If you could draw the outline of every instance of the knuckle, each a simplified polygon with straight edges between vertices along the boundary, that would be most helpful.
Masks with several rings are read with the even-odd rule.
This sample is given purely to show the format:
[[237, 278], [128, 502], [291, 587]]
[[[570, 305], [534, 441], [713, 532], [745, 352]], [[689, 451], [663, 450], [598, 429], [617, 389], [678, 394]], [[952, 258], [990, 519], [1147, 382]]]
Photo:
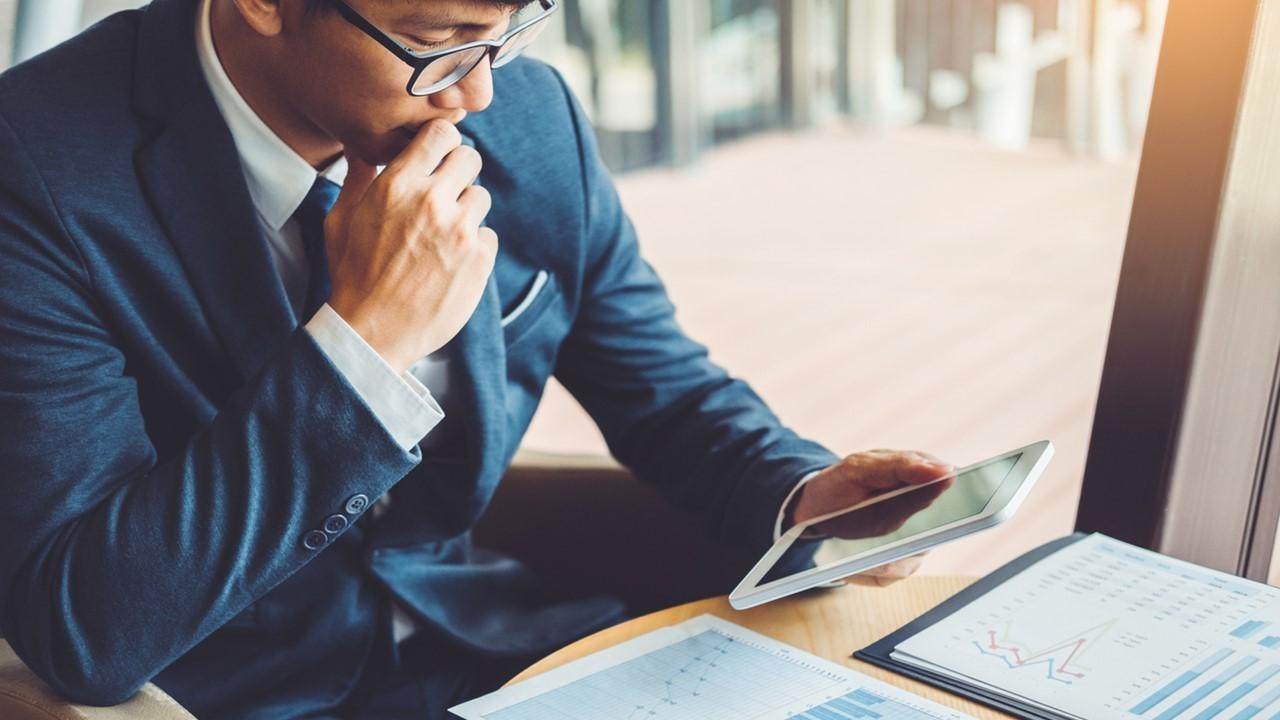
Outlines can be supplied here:
[[423, 195], [423, 203], [436, 222], [444, 222], [447, 218], [447, 214], [456, 202], [447, 192], [438, 185], [432, 185], [426, 189]]
[[482, 164], [482, 157], [476, 149], [470, 146], [460, 144], [455, 148], [451, 152], [456, 158], [469, 164], [479, 165]]
[[378, 205], [384, 208], [388, 207], [415, 190], [415, 183], [411, 175], [401, 171], [390, 170], [385, 172], [381, 182], [375, 187], [373, 195]]
[[496, 232], [488, 228], [481, 228], [479, 235], [479, 239], [483, 247], [490, 264], [496, 259], [499, 243], [499, 239]]
[[461, 141], [461, 134], [454, 125], [442, 119], [434, 119], [426, 125], [426, 131], [429, 138], [436, 142], [453, 145], [460, 145]]
[[489, 191], [480, 186], [473, 185], [466, 191], [466, 201], [487, 210], [492, 204], [492, 196]]
[[448, 228], [446, 235], [450, 240], [464, 248], [472, 242], [473, 234], [464, 224], [455, 224]]

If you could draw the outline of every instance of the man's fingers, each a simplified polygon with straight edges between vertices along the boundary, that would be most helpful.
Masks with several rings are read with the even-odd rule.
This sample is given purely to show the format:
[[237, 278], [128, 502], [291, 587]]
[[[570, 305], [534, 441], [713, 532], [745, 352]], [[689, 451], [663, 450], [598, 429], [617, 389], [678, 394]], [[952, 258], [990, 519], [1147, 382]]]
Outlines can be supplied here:
[[461, 144], [461, 135], [455, 126], [444, 120], [436, 119], [422, 126], [412, 141], [384, 170], [384, 176], [393, 177], [403, 174], [415, 177], [424, 178], [432, 174], [446, 156]]
[[915, 555], [889, 563], [867, 571], [863, 574], [870, 577], [899, 579], [907, 577], [915, 573], [922, 566], [924, 555]]
[[913, 557], [892, 562], [867, 571], [865, 574], [872, 577], [891, 578], [899, 578], [908, 576], [916, 571], [921, 564], [921, 560]]
[[478, 240], [486, 249], [488, 255], [491, 261], [496, 257], [499, 241], [497, 234], [491, 228], [483, 227], [478, 230]]
[[491, 208], [491, 196], [485, 188], [477, 185], [469, 185], [462, 192], [459, 198], [459, 204], [462, 208], [468, 223], [478, 225], [483, 221]]
[[432, 182], [439, 187], [439, 191], [446, 197], [458, 198], [478, 179], [483, 163], [478, 152], [467, 146], [459, 146], [446, 155], [432, 175]]
[[930, 486], [916, 489], [886, 501], [886, 504], [891, 504], [895, 506], [887, 509], [889, 515], [901, 516], [904, 521], [932, 504], [951, 485], [947, 482], [942, 482]]
[[952, 472], [955, 468], [955, 465], [945, 461], [930, 453], [922, 451], [911, 451], [911, 454], [919, 458], [926, 463], [938, 467], [945, 468]]
[[343, 216], [351, 209], [358, 205], [377, 176], [376, 168], [351, 154], [347, 154], [348, 171], [339, 195], [330, 215], [336, 219]]
[[[871, 501], [881, 495], [901, 488], [926, 484], [951, 474], [952, 467], [923, 454], [901, 451], [873, 450], [848, 455], [843, 461], [824, 470], [805, 487], [796, 503], [794, 516], [795, 522], [804, 522], [820, 516], [844, 512], [864, 502]], [[926, 492], [918, 498], [907, 499], [901, 502], [911, 503], [916, 500], [926, 505], [948, 487], [950, 483], [942, 483], [935, 489]], [[845, 516], [845, 525], [855, 525], [865, 521], [858, 517]], [[880, 510], [888, 508], [872, 505]]]
[[949, 474], [952, 470], [949, 466], [934, 463], [913, 453], [895, 452], [893, 453], [871, 453], [852, 456], [849, 460], [849, 470], [854, 473], [864, 486], [872, 490], [886, 491], [907, 485], [916, 485], [929, 482]]

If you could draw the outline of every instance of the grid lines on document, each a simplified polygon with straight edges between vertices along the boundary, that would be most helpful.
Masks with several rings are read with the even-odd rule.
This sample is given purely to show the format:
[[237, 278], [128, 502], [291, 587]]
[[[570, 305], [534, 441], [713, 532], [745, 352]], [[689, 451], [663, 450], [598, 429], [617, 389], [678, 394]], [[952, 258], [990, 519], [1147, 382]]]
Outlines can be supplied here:
[[846, 678], [795, 658], [783, 657], [710, 629], [659, 650], [606, 669], [549, 692], [486, 715], [491, 720], [743, 720], [802, 703], [805, 699], [842, 686]]

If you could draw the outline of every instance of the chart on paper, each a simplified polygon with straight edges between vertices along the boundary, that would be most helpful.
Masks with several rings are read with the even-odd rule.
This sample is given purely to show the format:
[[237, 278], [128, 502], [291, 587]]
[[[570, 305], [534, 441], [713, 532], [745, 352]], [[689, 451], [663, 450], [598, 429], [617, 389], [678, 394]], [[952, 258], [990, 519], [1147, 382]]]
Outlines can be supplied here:
[[959, 720], [968, 717], [842, 667], [707, 615], [651, 634], [451, 710], [467, 720], [840, 720], [863, 718], [886, 720]]
[[899, 660], [1000, 691], [1064, 717], [1158, 720], [1249, 720], [1257, 716], [1267, 720], [1280, 716], [1280, 590], [1191, 565], [1100, 536], [1090, 536], [1040, 562], [959, 611], [899, 645], [894, 656]]

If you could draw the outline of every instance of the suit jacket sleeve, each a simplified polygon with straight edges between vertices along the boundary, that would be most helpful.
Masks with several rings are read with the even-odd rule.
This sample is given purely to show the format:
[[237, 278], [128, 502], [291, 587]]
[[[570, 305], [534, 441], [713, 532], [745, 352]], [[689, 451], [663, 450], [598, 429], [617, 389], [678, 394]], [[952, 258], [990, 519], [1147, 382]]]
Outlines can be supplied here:
[[146, 427], [164, 418], [142, 417], [135, 376], [148, 370], [130, 365], [97, 310], [93, 280], [30, 159], [9, 124], [0, 115], [0, 155], [9, 162], [0, 177], [0, 484], [6, 501], [0, 505], [0, 629], [29, 667], [67, 698], [90, 704], [117, 704], [204, 637], [316, 556], [300, 540], [359, 493], [373, 500], [411, 470], [421, 455], [401, 448], [303, 329], [294, 334], [261, 373], [236, 394], [176, 455], [158, 458]]
[[674, 308], [656, 272], [639, 254], [636, 234], [623, 209], [610, 176], [600, 160], [590, 128], [582, 112], [566, 88], [578, 135], [585, 203], [587, 255], [581, 303], [572, 328], [558, 358], [556, 375], [599, 425], [614, 456], [642, 479], [662, 486], [686, 506], [702, 514], [720, 538], [761, 552], [770, 545], [779, 510], [790, 489], [810, 472], [836, 462], [839, 458], [817, 443], [800, 438], [781, 423], [749, 385], [709, 361], [706, 348], [687, 337], [675, 320]]

